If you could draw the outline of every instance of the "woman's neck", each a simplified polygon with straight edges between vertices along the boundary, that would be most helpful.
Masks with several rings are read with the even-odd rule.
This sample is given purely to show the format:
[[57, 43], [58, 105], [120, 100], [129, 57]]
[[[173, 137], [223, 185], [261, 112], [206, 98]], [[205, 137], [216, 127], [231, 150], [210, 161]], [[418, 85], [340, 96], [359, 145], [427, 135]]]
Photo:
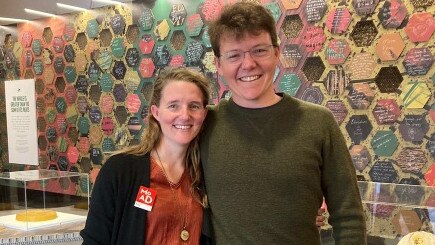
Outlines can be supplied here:
[[167, 174], [170, 181], [174, 183], [178, 183], [185, 169], [185, 161], [187, 148], [170, 147], [166, 147], [161, 144], [154, 149], [152, 153], [153, 158], [157, 161], [160, 167], [164, 166], [163, 167]]

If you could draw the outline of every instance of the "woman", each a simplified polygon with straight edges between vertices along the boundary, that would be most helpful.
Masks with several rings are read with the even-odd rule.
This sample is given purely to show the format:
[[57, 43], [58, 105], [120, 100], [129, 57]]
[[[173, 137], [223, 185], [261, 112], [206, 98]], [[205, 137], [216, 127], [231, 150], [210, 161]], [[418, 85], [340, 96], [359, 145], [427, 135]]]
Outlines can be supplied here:
[[176, 68], [163, 71], [156, 79], [153, 92], [148, 111], [148, 124], [143, 134], [142, 143], [117, 153], [109, 158], [101, 169], [94, 185], [89, 212], [85, 227], [80, 233], [83, 238], [85, 244], [199, 244], [203, 217], [203, 209], [207, 204], [203, 188], [198, 146], [198, 136], [207, 113], [206, 106], [209, 100], [209, 84], [204, 76], [186, 68]]

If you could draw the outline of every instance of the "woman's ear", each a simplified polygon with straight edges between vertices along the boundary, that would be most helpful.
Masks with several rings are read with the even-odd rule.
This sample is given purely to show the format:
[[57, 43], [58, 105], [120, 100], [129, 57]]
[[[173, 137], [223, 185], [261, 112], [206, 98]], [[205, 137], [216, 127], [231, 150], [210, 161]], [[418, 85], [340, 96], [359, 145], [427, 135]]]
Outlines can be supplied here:
[[155, 105], [151, 105], [151, 112], [154, 118], [158, 121], [159, 121], [159, 110], [158, 112], [159, 108]]

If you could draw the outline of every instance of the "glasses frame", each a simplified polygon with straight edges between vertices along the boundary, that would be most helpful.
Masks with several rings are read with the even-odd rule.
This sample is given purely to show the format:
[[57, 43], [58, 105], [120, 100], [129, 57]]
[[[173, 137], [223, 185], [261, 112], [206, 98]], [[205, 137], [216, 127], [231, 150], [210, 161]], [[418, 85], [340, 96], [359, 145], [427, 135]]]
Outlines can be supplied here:
[[[252, 59], [257, 60], [255, 61], [260, 60], [264, 58], [269, 58], [272, 53], [269, 53], [263, 56], [256, 56], [254, 51], [260, 49], [258, 48], [263, 48], [268, 49], [268, 52], [272, 51], [271, 48], [277, 48], [277, 46], [273, 44], [266, 44], [262, 45], [257, 45], [246, 51], [238, 50], [232, 50], [224, 53], [219, 56], [218, 58], [222, 61], [233, 64], [238, 64], [242, 63], [245, 58], [247, 52], [248, 53], [249, 53]], [[241, 56], [240, 60], [234, 61], [230, 61], [229, 54], [240, 54]]]

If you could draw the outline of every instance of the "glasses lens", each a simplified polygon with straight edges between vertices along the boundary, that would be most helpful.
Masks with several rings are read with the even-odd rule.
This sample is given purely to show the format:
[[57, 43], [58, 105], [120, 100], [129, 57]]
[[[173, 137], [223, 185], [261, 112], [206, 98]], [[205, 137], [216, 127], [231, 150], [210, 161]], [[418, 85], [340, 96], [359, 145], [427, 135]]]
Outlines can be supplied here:
[[250, 52], [251, 56], [260, 58], [267, 57], [271, 54], [271, 45], [265, 45], [261, 46], [255, 47], [254, 48], [250, 50]]

